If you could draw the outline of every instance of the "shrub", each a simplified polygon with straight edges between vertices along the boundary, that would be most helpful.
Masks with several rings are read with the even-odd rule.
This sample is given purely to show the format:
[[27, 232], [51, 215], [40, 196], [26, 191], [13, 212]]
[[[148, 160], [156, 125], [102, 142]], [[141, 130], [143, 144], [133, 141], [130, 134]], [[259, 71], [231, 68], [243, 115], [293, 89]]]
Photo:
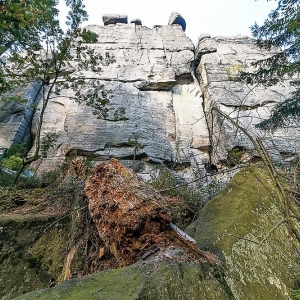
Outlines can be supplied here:
[[206, 186], [201, 188], [196, 188], [187, 184], [184, 180], [176, 178], [169, 169], [160, 169], [157, 176], [153, 175], [150, 183], [153, 187], [159, 191], [161, 191], [162, 195], [169, 199], [172, 209], [172, 222], [176, 223], [178, 227], [179, 226], [184, 227], [190, 224], [196, 217], [199, 211], [204, 205], [204, 204], [218, 193], [224, 185], [216, 181], [213, 181]]
[[2, 166], [5, 168], [16, 171], [22, 166], [22, 159], [19, 157], [14, 155], [10, 155], [12, 156], [7, 157], [2, 160]]

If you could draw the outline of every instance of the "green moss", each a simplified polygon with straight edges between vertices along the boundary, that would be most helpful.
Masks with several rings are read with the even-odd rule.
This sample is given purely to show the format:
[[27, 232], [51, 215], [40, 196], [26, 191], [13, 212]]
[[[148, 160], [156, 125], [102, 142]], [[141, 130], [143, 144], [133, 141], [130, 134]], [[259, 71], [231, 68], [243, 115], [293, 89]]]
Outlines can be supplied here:
[[43, 232], [47, 225], [53, 221], [52, 218], [44, 216], [36, 216], [32, 215], [21, 215], [5, 216], [1, 215], [0, 220], [0, 296], [2, 300], [7, 299], [11, 299], [19, 295], [33, 290], [47, 287], [51, 281], [59, 277], [65, 258], [66, 244], [68, 232], [63, 230], [63, 225], [54, 226]]
[[87, 300], [98, 299], [112, 300], [123, 299], [143, 299], [164, 300], [185, 299], [189, 300], [208, 299], [229, 299], [226, 293], [219, 284], [213, 277], [209, 266], [205, 266], [194, 263], [187, 263], [180, 265], [170, 262], [165, 262], [157, 263], [150, 262], [143, 264], [137, 264], [133, 266], [116, 270], [104, 271], [81, 280], [75, 279], [70, 280], [52, 289], [33, 292], [18, 298], [25, 300], [29, 299], [50, 300], [54, 299], [75, 300], [83, 299]]
[[294, 285], [292, 272], [287, 265], [291, 265], [298, 269], [297, 257], [292, 244], [288, 238], [288, 234], [285, 224], [276, 229], [262, 245], [258, 244], [284, 217], [280, 210], [275, 190], [267, 173], [264, 169], [251, 167], [243, 170], [233, 177], [228, 186], [214, 199], [200, 211], [198, 220], [187, 229], [188, 233], [194, 237], [202, 248], [216, 253], [223, 257], [225, 262], [224, 269], [225, 278], [236, 299], [291, 299]]
[[142, 278], [139, 274], [139, 270], [127, 268], [117, 270], [105, 271], [88, 277], [81, 280], [76, 279], [72, 279], [56, 287], [56, 288], [33, 292], [23, 296], [19, 299], [46, 299], [48, 300], [61, 298], [62, 299], [68, 299], [72, 300], [83, 299], [87, 300], [92, 299], [135, 299], [138, 291], [138, 287]]

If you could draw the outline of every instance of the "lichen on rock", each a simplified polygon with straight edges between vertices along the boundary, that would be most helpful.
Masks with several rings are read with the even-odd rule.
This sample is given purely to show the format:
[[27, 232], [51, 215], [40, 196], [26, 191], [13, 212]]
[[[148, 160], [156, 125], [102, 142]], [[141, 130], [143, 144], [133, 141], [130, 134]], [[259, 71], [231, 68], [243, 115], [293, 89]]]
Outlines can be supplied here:
[[187, 228], [187, 232], [205, 249], [222, 256], [224, 263], [224, 273], [227, 283], [236, 299], [283, 299], [292, 299], [293, 289], [296, 288], [294, 278], [295, 270], [299, 270], [299, 255], [296, 250], [295, 245], [299, 248], [299, 244], [296, 240], [290, 241], [285, 222], [278, 227], [276, 227], [284, 218], [279, 205], [275, 190], [267, 171], [262, 167], [253, 167], [243, 169], [234, 176], [226, 188], [200, 211], [197, 221]]

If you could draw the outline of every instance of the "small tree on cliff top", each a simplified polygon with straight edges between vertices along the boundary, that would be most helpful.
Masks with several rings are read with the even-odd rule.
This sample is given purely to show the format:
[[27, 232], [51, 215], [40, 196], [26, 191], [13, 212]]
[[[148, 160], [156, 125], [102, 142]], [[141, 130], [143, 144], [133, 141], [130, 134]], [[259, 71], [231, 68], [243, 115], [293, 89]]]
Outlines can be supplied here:
[[25, 166], [38, 159], [41, 146], [40, 138], [42, 125], [45, 111], [48, 103], [51, 98], [60, 96], [62, 89], [71, 89], [74, 93], [73, 99], [79, 103], [84, 102], [93, 109], [93, 112], [99, 117], [105, 117], [107, 112], [106, 104], [108, 103], [111, 96], [111, 92], [105, 90], [103, 85], [98, 81], [94, 79], [90, 80], [78, 75], [78, 71], [86, 69], [92, 70], [97, 73], [101, 71], [101, 65], [110, 63], [112, 59], [108, 54], [104, 57], [90, 48], [88, 44], [97, 42], [97, 35], [89, 31], [79, 28], [82, 22], [86, 21], [88, 16], [85, 10], [81, 0], [65, 0], [69, 10], [66, 23], [68, 27], [66, 33], [60, 28], [57, 13], [51, 18], [47, 18], [43, 20], [43, 32], [37, 37], [38, 41], [34, 43], [28, 43], [26, 46], [26, 51], [20, 52], [16, 51], [12, 53], [10, 57], [1, 70], [5, 78], [5, 82], [10, 88], [18, 86], [27, 85], [36, 82], [40, 83], [41, 106], [37, 123], [35, 143], [35, 149], [32, 156], [24, 158], [22, 166], [15, 176], [15, 183]]
[[271, 12], [268, 18], [261, 27], [255, 24], [252, 28], [253, 37], [257, 39], [257, 45], [261, 48], [269, 50], [273, 47], [279, 48], [279, 52], [268, 58], [253, 63], [254, 66], [258, 67], [254, 73], [242, 73], [242, 77], [249, 84], [257, 83], [269, 86], [275, 85], [285, 78], [290, 78], [295, 90], [289, 98], [275, 107], [270, 118], [257, 125], [258, 128], [274, 130], [280, 127], [288, 126], [291, 122], [300, 120], [300, 82], [299, 78], [300, 70], [300, 0], [280, 0], [277, 9]]

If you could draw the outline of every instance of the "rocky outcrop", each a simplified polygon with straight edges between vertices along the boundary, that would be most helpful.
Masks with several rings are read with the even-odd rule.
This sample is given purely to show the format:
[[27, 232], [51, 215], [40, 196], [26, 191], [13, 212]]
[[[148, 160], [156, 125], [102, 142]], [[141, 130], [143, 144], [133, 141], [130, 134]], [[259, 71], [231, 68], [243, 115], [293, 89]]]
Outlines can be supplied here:
[[220, 254], [225, 266], [224, 271], [225, 279], [234, 299], [240, 300], [245, 299], [279, 299], [293, 299], [293, 290], [298, 288], [296, 284], [298, 279], [294, 272], [300, 267], [297, 261], [299, 241], [290, 239], [286, 223], [282, 222], [285, 218], [281, 209], [279, 200], [276, 196], [276, 191], [265, 169], [252, 167], [244, 169], [234, 176], [226, 188], [200, 211], [197, 221], [187, 228], [187, 232], [205, 249]]
[[35, 112], [35, 108], [39, 100], [41, 95], [39, 94], [41, 86], [38, 82], [36, 82], [30, 86], [20, 88], [16, 89], [13, 93], [6, 96], [12, 97], [16, 97], [16, 100], [2, 101], [0, 99], [0, 147], [8, 148], [12, 145], [16, 145], [22, 143], [30, 149], [31, 143], [31, 129], [32, 119]]
[[204, 34], [199, 37], [199, 42], [195, 53], [197, 69], [197, 77], [199, 80], [204, 99], [204, 108], [210, 133], [212, 147], [211, 152], [212, 162], [216, 163], [226, 161], [228, 157], [228, 152], [236, 147], [240, 147], [256, 156], [253, 146], [248, 138], [232, 124], [223, 118], [220, 114], [212, 111], [213, 106], [239, 123], [242, 127], [246, 129], [255, 137], [259, 135], [262, 136], [272, 153], [277, 156], [281, 153], [295, 153], [297, 146], [293, 143], [293, 139], [298, 139], [299, 133], [297, 129], [289, 130], [279, 130], [272, 134], [255, 129], [254, 126], [269, 116], [272, 109], [276, 104], [286, 99], [292, 90], [288, 80], [284, 80], [279, 84], [268, 88], [260, 85], [251, 86], [241, 81], [237, 81], [236, 78], [240, 71], [249, 71], [254, 70], [250, 63], [263, 59], [277, 52], [276, 48], [268, 52], [259, 49], [256, 45], [254, 40], [248, 37], [239, 36], [233, 37], [217, 37], [211, 38], [208, 34]]
[[118, 23], [128, 24], [128, 16], [126, 15], [108, 14], [103, 16], [103, 21], [104, 25], [114, 25]]
[[[142, 178], [149, 179], [151, 173], [158, 165], [172, 167], [180, 178], [191, 179], [202, 178], [211, 170], [210, 165], [214, 165], [217, 170], [222, 165], [230, 166], [234, 164], [228, 157], [237, 150], [243, 154], [243, 161], [254, 159], [258, 156], [248, 138], [216, 112], [212, 112], [212, 108], [216, 108], [236, 120], [254, 136], [261, 135], [274, 157], [290, 156], [299, 150], [294, 140], [299, 138], [298, 128], [291, 130], [278, 130], [273, 135], [256, 130], [254, 126], [269, 115], [275, 104], [285, 99], [292, 90], [286, 79], [282, 84], [273, 87], [251, 86], [235, 80], [240, 70], [251, 70], [251, 63], [276, 52], [266, 52], [259, 49], [251, 38], [239, 36], [235, 37], [219, 37], [211, 38], [209, 34], [200, 35], [196, 53], [192, 42], [184, 35], [185, 20], [177, 13], [172, 13], [168, 26], [156, 26], [152, 29], [141, 26], [138, 19], [127, 25], [127, 17], [118, 15], [104, 15], [105, 26], [91, 26], [85, 27], [98, 35], [98, 42], [88, 45], [104, 56], [108, 53], [115, 58], [111, 64], [103, 66], [101, 73], [96, 73], [91, 70], [85, 70], [71, 75], [84, 77], [88, 80], [99, 79], [106, 89], [113, 91], [113, 96], [108, 106], [109, 112], [106, 119], [99, 120], [93, 114], [91, 109], [83, 104], [79, 105], [69, 98], [74, 96], [70, 90], [63, 90], [61, 97], [54, 98], [49, 102], [44, 119], [43, 134], [54, 132], [60, 135], [55, 148], [44, 160], [31, 165], [39, 172], [47, 171], [62, 163], [66, 157], [74, 155], [89, 157], [95, 162], [108, 160], [113, 157], [121, 160], [124, 165], [132, 167]], [[19, 107], [13, 108], [11, 115], [8, 111], [11, 103], [3, 107], [0, 141], [0, 146], [9, 146], [16, 136], [21, 141], [29, 137], [30, 118], [25, 117], [20, 122]], [[32, 136], [35, 136], [35, 123], [32, 127]], [[27, 107], [33, 109], [30, 100]]]
[[173, 12], [170, 17], [169, 20], [168, 25], [173, 25], [177, 24], [181, 26], [184, 32], [186, 29], [186, 24], [185, 20], [179, 13], [175, 12]]
[[142, 25], [142, 24], [141, 20], [136, 18], [136, 19], [131, 20], [130, 23], [133, 23], [137, 25]]
[[134, 24], [117, 24], [113, 26], [88, 26], [87, 28], [98, 35], [98, 43], [90, 45], [104, 55], [108, 51], [116, 61], [107, 66], [103, 66], [101, 74], [97, 74], [89, 70], [82, 73], [86, 78], [99, 78], [104, 85], [106, 89], [112, 90], [114, 95], [108, 106], [109, 110], [107, 118], [102, 120], [96, 119], [89, 107], [77, 104], [68, 98], [73, 92], [64, 89], [62, 96], [51, 100], [48, 105], [44, 120], [43, 133], [54, 132], [60, 134], [56, 147], [40, 165], [40, 171], [49, 169], [63, 161], [66, 156], [73, 154], [89, 156], [95, 160], [104, 161], [114, 157], [122, 161], [125, 165], [130, 166], [143, 177], [149, 179], [150, 171], [159, 164], [166, 164], [170, 166], [179, 166], [179, 173], [186, 178], [194, 178], [205, 174], [204, 164], [208, 159], [209, 138], [205, 119], [203, 114], [201, 92], [197, 81], [191, 72], [191, 64], [194, 59], [194, 46], [179, 26], [164, 26], [152, 29]]

